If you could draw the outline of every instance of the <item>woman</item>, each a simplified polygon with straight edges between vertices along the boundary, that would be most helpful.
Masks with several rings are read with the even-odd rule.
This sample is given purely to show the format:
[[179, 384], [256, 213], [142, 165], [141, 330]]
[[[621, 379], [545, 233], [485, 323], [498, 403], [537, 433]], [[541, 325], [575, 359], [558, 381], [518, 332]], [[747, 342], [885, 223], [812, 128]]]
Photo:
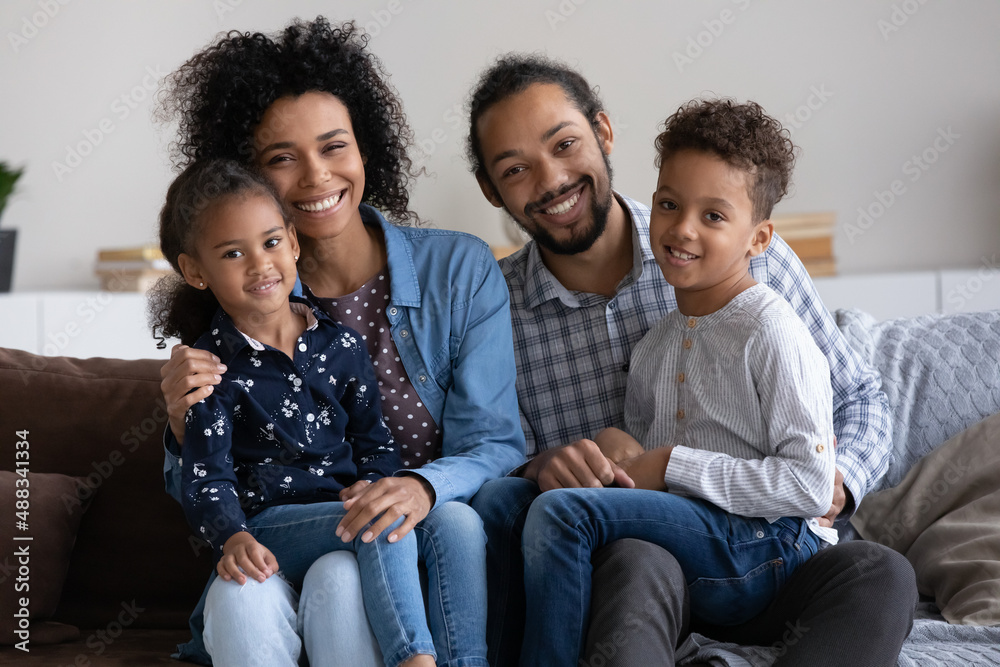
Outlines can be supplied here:
[[[373, 358], [387, 423], [400, 446], [408, 472], [376, 481], [353, 499], [336, 533], [346, 542], [364, 529], [363, 540], [373, 539], [400, 517], [406, 518], [389, 536], [390, 541], [414, 529], [428, 570], [428, 614], [446, 614], [451, 596], [480, 595], [485, 619], [485, 566], [481, 523], [465, 503], [486, 480], [504, 475], [523, 460], [524, 450], [514, 387], [515, 372], [506, 285], [485, 243], [461, 233], [391, 225], [378, 209], [400, 222], [416, 218], [408, 209], [408, 187], [412, 174], [407, 149], [412, 137], [398, 100], [353, 23], [334, 28], [322, 17], [310, 23], [294, 22], [276, 37], [233, 33], [196, 55], [170, 77], [162, 106], [163, 114], [180, 118], [179, 164], [203, 158], [234, 158], [261, 169], [293, 212], [302, 251], [298, 266], [303, 289], [335, 319], [359, 331]], [[287, 586], [255, 587], [252, 598], [239, 588], [243, 606], [223, 600], [227, 590], [216, 581], [206, 589], [204, 623], [206, 648], [236, 664], [250, 664], [271, 648], [266, 664], [296, 664], [303, 640], [312, 663], [370, 664], [376, 651], [361, 606], [356, 570], [345, 580], [342, 553], [321, 557], [308, 572], [300, 594]], [[162, 371], [162, 388], [170, 416], [167, 462], [176, 471], [187, 408], [211, 393], [226, 371], [212, 355], [179, 345]], [[470, 561], [484, 564], [451, 591], [434, 589], [435, 549], [467, 549]], [[185, 657], [207, 659], [199, 643], [200, 612], [191, 617], [195, 640], [181, 651]], [[455, 623], [456, 643], [469, 639], [460, 635], [480, 623]], [[439, 664], [449, 664], [449, 646], [436, 646]], [[176, 490], [175, 472], [167, 472], [168, 490]], [[422, 521], [433, 507], [435, 521]]]

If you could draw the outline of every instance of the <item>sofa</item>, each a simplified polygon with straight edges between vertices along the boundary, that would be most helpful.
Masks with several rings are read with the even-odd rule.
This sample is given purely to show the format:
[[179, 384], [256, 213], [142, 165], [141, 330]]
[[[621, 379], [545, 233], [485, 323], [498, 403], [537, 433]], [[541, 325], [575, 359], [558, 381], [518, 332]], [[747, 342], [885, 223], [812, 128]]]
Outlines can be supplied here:
[[[211, 551], [192, 538], [179, 506], [163, 492], [161, 435], [168, 419], [158, 386], [161, 361], [51, 358], [0, 347], [0, 505], [4, 513], [0, 527], [0, 664], [47, 665], [166, 665], [176, 644], [188, 638], [187, 619], [212, 568]], [[938, 452], [948, 452], [964, 431], [977, 424], [997, 436], [989, 417], [1000, 411], [1000, 311], [877, 322], [859, 311], [837, 311], [838, 324], [853, 346], [881, 371], [894, 416], [893, 462], [882, 486], [887, 494], [914, 487], [913, 477]], [[901, 653], [898, 665], [1000, 665], [1000, 628], [946, 623], [931, 589], [918, 606], [914, 628]], [[693, 634], [681, 648], [679, 664], [770, 665], [777, 655], [774, 648], [727, 645]], [[902, 501], [888, 496], [862, 529], [883, 542], [878, 522]], [[1000, 517], [982, 517], [982, 529], [1000, 538]], [[22, 626], [28, 626], [28, 653], [13, 645], [25, 641]], [[853, 526], [844, 526], [844, 539], [856, 537]]]

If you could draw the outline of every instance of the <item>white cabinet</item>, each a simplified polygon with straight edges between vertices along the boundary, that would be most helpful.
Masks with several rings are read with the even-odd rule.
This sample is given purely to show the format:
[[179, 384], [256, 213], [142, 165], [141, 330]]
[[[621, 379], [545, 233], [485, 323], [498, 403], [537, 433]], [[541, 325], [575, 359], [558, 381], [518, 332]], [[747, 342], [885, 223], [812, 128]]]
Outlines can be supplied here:
[[878, 321], [940, 312], [939, 284], [940, 278], [938, 272], [910, 272], [814, 278], [814, 283], [825, 305], [831, 312], [843, 308], [855, 308], [872, 314]]
[[65, 291], [61, 292], [17, 293], [0, 295], [0, 347], [21, 349], [48, 356], [67, 356], [83, 358], [99, 356], [128, 359], [149, 358], [168, 358], [170, 349], [158, 350], [147, 324], [145, 295], [140, 293]]

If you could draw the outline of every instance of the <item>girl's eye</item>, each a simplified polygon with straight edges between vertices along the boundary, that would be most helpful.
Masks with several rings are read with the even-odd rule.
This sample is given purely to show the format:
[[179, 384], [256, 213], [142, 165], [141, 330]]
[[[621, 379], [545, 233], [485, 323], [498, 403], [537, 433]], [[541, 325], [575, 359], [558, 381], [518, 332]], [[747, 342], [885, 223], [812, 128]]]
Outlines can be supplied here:
[[266, 240], [264, 244], [264, 248], [273, 248], [279, 245], [280, 241], [280, 237], [273, 237]]
[[233, 259], [238, 258], [243, 256], [242, 251], [238, 250], [231, 250], [223, 255], [224, 258]]

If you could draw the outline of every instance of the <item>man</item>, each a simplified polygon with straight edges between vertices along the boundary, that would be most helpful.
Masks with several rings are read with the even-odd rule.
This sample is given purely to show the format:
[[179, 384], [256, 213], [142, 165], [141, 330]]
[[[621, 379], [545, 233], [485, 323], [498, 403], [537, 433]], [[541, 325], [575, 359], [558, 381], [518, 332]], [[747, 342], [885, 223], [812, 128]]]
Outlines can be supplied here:
[[[530, 461], [519, 476], [487, 483], [473, 501], [486, 523], [491, 597], [489, 637], [491, 664], [515, 664], [523, 630], [523, 574], [546, 543], [521, 544], [520, 536], [533, 499], [543, 490], [568, 487], [630, 486], [631, 479], [589, 439], [605, 427], [621, 427], [630, 351], [651, 325], [676, 306], [672, 289], [663, 279], [648, 244], [649, 208], [612, 190], [609, 156], [615, 143], [611, 124], [600, 100], [580, 74], [539, 57], [508, 56], [485, 72], [471, 98], [469, 156], [484, 196], [495, 206], [504, 208], [533, 239], [522, 250], [501, 262], [509, 288], [518, 369], [517, 390]], [[692, 629], [721, 640], [750, 644], [782, 643], [782, 664], [893, 664], [911, 625], [916, 593], [913, 570], [901, 556], [876, 544], [852, 541], [825, 549], [795, 572], [768, 610], [745, 625], [723, 628], [689, 627], [686, 583], [677, 562], [664, 549], [633, 541], [621, 541], [596, 553], [590, 629], [582, 659], [583, 664], [673, 664], [675, 648]], [[786, 244], [775, 236], [770, 248], [751, 263], [751, 274], [786, 298], [806, 324], [831, 366], [838, 467], [833, 506], [821, 522], [846, 521], [860, 500], [884, 474], [889, 461], [890, 424], [886, 398], [879, 389], [879, 378], [849, 347], [822, 304], [804, 268]]]

